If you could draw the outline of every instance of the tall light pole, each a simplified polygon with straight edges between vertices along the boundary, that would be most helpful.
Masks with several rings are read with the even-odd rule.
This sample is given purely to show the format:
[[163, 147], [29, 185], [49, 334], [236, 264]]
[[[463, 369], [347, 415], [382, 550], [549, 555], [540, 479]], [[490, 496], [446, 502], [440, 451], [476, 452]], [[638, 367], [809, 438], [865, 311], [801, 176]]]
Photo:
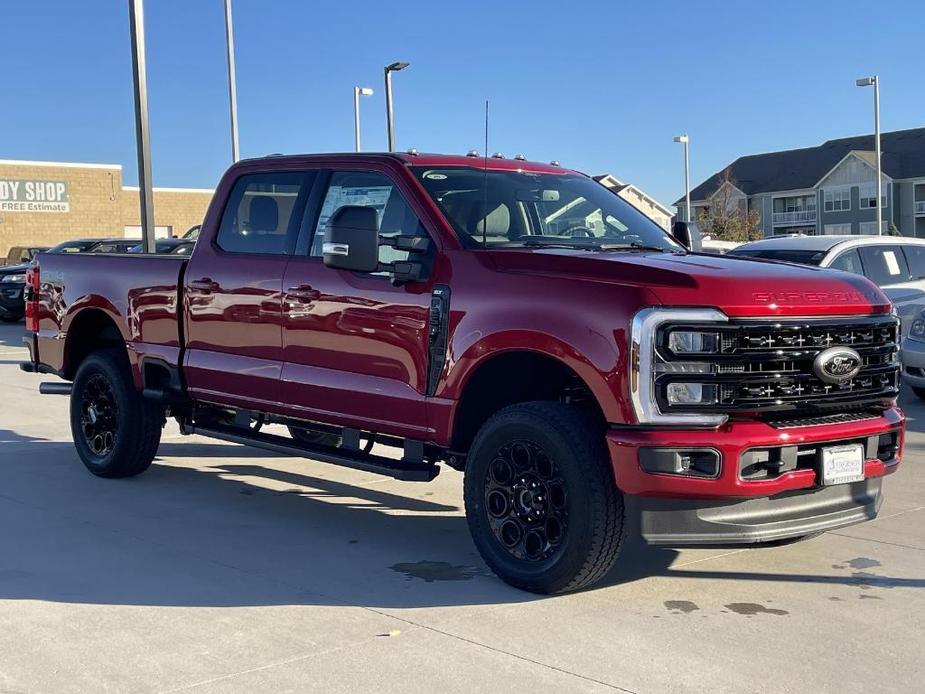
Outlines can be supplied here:
[[236, 74], [234, 48], [233, 24], [231, 0], [224, 0], [225, 18], [227, 63], [229, 98], [233, 162], [237, 162], [239, 158], [239, 145], [236, 88]]
[[355, 151], [360, 153], [361, 149], [360, 116], [360, 112], [359, 108], [360, 96], [372, 96], [374, 93], [373, 89], [365, 87], [354, 87], [354, 103], [355, 137]]
[[153, 195], [151, 172], [146, 80], [143, 0], [128, 0], [129, 8], [131, 40], [137, 153], [140, 196], [140, 216], [143, 246], [145, 253], [155, 253], [155, 234]]
[[388, 136], [388, 151], [394, 151], [394, 128], [393, 117], [392, 86], [391, 73], [399, 71], [408, 67], [411, 64], [407, 62], [394, 62], [384, 68], [384, 72], [386, 97], [387, 122]]
[[685, 222], [691, 223], [691, 218], [690, 184], [689, 179], [689, 137], [686, 133], [673, 138], [673, 142], [684, 144], [684, 175], [685, 197]]
[[876, 174], [876, 212], [877, 234], [881, 236], [883, 232], [882, 197], [882, 172], [881, 149], [880, 126], [879, 87], [879, 79], [877, 75], [856, 79], [856, 85], [860, 87], [866, 87], [873, 86], [874, 90], [874, 118], [875, 140]]

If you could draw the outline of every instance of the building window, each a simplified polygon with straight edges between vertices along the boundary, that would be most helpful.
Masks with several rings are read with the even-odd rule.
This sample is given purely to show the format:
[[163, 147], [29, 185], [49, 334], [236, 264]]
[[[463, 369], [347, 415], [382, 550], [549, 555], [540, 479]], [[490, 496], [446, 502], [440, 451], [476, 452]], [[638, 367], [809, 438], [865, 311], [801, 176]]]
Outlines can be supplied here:
[[839, 189], [828, 189], [824, 191], [824, 208], [825, 212], [850, 211], [851, 207], [850, 196], [850, 188], [841, 188]]
[[852, 234], [852, 227], [851, 223], [842, 223], [840, 224], [826, 224], [824, 227], [824, 234], [829, 235], [848, 235]]
[[[876, 208], [876, 182], [862, 184], [859, 188], [859, 208], [866, 209]], [[884, 208], [888, 206], [886, 191], [886, 186], [883, 186], [882, 205]]]
[[[877, 225], [876, 221], [860, 222], [860, 234], [865, 235], [877, 235]], [[881, 227], [883, 235], [887, 233], [887, 222], [884, 220]]]

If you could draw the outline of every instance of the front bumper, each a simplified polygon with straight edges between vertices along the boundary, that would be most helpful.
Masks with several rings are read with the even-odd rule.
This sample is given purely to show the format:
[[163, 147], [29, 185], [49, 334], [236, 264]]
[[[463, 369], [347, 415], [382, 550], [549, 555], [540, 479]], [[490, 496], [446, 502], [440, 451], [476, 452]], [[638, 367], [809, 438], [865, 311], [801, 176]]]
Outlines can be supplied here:
[[921, 388], [925, 388], [925, 341], [911, 338], [906, 338], [903, 342], [900, 355], [903, 371], [903, 382], [913, 387]]
[[[730, 422], [716, 430], [688, 429], [614, 428], [606, 435], [616, 483], [632, 506], [639, 508], [644, 539], [656, 544], [736, 544], [785, 539], [875, 518], [880, 502], [880, 477], [896, 471], [902, 454], [905, 421], [901, 410], [893, 406], [877, 416], [837, 423], [779, 427], [759, 421]], [[709, 449], [720, 453], [719, 473], [712, 477], [649, 473], [640, 466], [640, 448]], [[828, 445], [840, 445], [848, 442], [865, 444], [864, 481], [822, 488], [817, 451]], [[757, 451], [796, 447], [798, 467], [762, 478], [744, 475], [746, 462]], [[884, 458], [878, 457], [877, 443], [883, 435], [895, 439], [895, 451]]]
[[24, 316], [25, 311], [25, 307], [23, 295], [24, 285], [18, 284], [0, 283], [0, 316], [12, 318], [20, 318]]

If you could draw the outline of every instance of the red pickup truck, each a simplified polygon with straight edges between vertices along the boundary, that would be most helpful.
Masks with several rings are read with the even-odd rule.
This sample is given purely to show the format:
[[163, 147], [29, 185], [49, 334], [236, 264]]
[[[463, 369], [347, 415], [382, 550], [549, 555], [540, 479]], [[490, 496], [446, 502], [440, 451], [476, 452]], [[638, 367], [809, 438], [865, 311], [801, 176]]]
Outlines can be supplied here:
[[[180, 430], [410, 480], [431, 481], [442, 463], [464, 472], [464, 501], [472, 538], [488, 565], [510, 584], [543, 594], [577, 589], [601, 579], [616, 561], [632, 517], [651, 543], [723, 545], [790, 540], [877, 516], [883, 476], [896, 470], [902, 453], [904, 418], [895, 403], [899, 385], [897, 321], [885, 296], [863, 277], [769, 261], [693, 253], [622, 199], [581, 173], [522, 160], [408, 153], [275, 156], [239, 162], [224, 174], [191, 256], [39, 255], [29, 273], [27, 295], [28, 371], [56, 374], [67, 381], [41, 384], [45, 392], [67, 392], [76, 451], [91, 472], [104, 478], [137, 475], [152, 463], [166, 417], [176, 417]], [[689, 241], [690, 230], [681, 223], [673, 235]], [[395, 447], [396, 455], [384, 455], [373, 444]]]

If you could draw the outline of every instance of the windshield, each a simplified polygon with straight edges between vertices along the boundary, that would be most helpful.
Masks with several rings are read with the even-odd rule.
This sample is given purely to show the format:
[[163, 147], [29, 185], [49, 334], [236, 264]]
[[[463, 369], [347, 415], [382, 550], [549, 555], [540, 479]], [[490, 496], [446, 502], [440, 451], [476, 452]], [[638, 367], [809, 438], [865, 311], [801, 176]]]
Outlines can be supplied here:
[[440, 208], [465, 245], [472, 247], [520, 247], [534, 245], [562, 245], [599, 250], [642, 248], [683, 253], [683, 248], [652, 220], [608, 189], [591, 179], [577, 174], [544, 174], [516, 171], [486, 171], [463, 167], [439, 168], [411, 167], [414, 173]]
[[76, 253], [83, 252], [99, 242], [95, 241], [90, 241], [72, 241], [64, 242], [53, 247], [47, 252], [51, 253]]
[[742, 256], [781, 261], [809, 265], [818, 265], [826, 255], [825, 251], [811, 250], [769, 249], [744, 249], [746, 250], [733, 249], [727, 254], [731, 256]]

